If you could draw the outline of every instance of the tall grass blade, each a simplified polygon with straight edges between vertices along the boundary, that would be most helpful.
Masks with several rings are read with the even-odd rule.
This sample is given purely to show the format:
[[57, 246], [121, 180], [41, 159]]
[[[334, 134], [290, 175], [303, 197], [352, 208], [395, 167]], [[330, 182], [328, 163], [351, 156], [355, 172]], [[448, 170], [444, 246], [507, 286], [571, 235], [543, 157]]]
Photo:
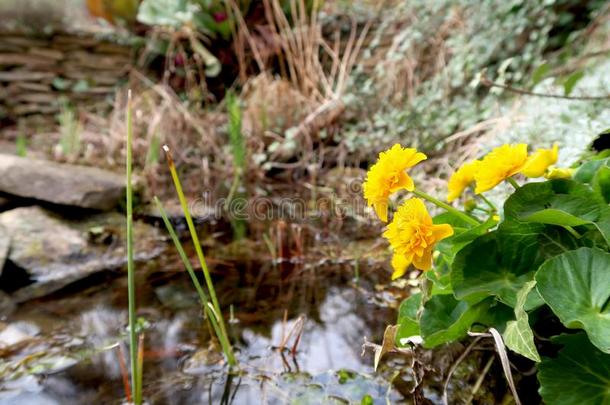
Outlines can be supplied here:
[[216, 321], [218, 325], [218, 331], [217, 335], [223, 347], [227, 360], [231, 366], [235, 366], [237, 362], [230, 344], [228, 340], [228, 335], [223, 317], [214, 287], [197, 232], [194, 225], [182, 187], [169, 147], [165, 144], [163, 148], [165, 152], [170, 172], [188, 227], [204, 276], [209, 295], [211, 299], [211, 304], [214, 311], [215, 317], [209, 316], [213, 326]]
[[126, 151], [126, 216], [127, 238], [127, 261], [128, 283], [128, 304], [129, 326], [130, 350], [131, 382], [131, 386], [135, 388], [133, 393], [135, 405], [141, 405], [141, 397], [136, 389], [139, 381], [138, 375], [140, 372], [137, 361], [138, 353], [138, 344], [136, 326], [136, 306], [135, 283], [134, 251], [133, 248], [133, 201], [132, 178], [132, 118], [131, 91], [128, 91], [128, 97], [126, 115], [127, 136]]
[[[245, 168], [246, 162], [246, 149], [245, 140], [242, 131], [242, 120], [239, 100], [232, 91], [228, 91], [226, 97], [227, 110], [229, 119], [228, 126], [229, 138], [234, 167], [234, 174], [232, 184], [226, 201], [225, 208], [228, 211], [240, 185]], [[241, 219], [232, 217], [229, 211], [230, 220], [234, 233], [234, 239], [239, 240], [244, 238], [246, 234], [246, 223]]]

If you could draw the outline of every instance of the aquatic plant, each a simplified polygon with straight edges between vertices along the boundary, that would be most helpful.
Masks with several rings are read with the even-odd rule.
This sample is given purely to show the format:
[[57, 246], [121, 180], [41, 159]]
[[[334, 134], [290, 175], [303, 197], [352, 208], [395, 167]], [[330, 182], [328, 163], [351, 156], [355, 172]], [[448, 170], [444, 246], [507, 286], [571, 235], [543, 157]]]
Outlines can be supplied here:
[[[229, 210], [231, 203], [238, 192], [238, 189], [243, 186], [243, 177], [246, 167], [246, 148], [245, 139], [242, 130], [242, 117], [239, 100], [231, 90], [226, 95], [227, 108], [229, 121], [228, 124], [229, 144], [231, 148], [231, 154], [233, 158], [233, 168], [234, 170], [232, 184], [225, 205], [225, 209]], [[229, 217], [233, 230], [235, 240], [239, 240], [244, 238], [246, 233], [246, 224], [242, 219]]]
[[133, 402], [137, 405], [142, 404], [141, 386], [142, 388], [142, 362], [139, 355], [138, 344], [136, 310], [136, 290], [135, 279], [133, 225], [133, 201], [132, 178], [132, 116], [131, 91], [129, 91], [126, 112], [127, 141], [126, 142], [126, 197], [127, 261], [128, 283], [128, 312], [129, 334], [130, 344], [129, 348], [131, 372], [131, 383], [133, 398]]
[[237, 363], [229, 338], [221, 308], [218, 301], [214, 286], [201, 245], [197, 232], [194, 225], [182, 187], [169, 147], [166, 145], [163, 146], [171, 175], [181, 206], [200, 265], [203, 272], [210, 301], [208, 301], [207, 297], [196, 278], [184, 251], [160, 203], [156, 200], [166, 226], [172, 238], [197, 290], [205, 312], [220, 343], [224, 353], [230, 366], [235, 366]]
[[[399, 351], [408, 351], [417, 343], [428, 349], [471, 336], [493, 338], [505, 374], [516, 403], [520, 403], [517, 387], [513, 379], [506, 347], [516, 354], [530, 360], [538, 369], [539, 392], [547, 404], [605, 403], [610, 400], [610, 272], [610, 159], [602, 154], [593, 156], [576, 168], [555, 168], [559, 152], [557, 145], [528, 154], [528, 145], [501, 145], [479, 160], [469, 163], [456, 171], [449, 182], [449, 200], [462, 199], [468, 208], [468, 214], [423, 193], [413, 186], [412, 193], [447, 211], [431, 219], [422, 200], [410, 198], [396, 211], [384, 235], [389, 240], [393, 253], [394, 278], [402, 276], [411, 264], [420, 271], [421, 291], [401, 303], [397, 324], [385, 338], [377, 357], [388, 351], [389, 344]], [[506, 200], [501, 213], [482, 195], [505, 180], [516, 188]], [[521, 184], [522, 179], [545, 176], [547, 180]], [[556, 356], [541, 357], [540, 353], [557, 353], [557, 346], [564, 346]], [[379, 167], [374, 165], [369, 172], [370, 176]], [[381, 153], [380, 162], [388, 155]]]

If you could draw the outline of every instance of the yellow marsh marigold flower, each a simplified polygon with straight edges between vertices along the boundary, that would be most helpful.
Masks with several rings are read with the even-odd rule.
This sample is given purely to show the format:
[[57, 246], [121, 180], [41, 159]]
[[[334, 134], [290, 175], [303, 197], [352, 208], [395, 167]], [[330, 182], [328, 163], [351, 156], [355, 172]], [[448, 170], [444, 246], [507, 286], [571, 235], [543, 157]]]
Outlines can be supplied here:
[[527, 160], [527, 144], [517, 144], [515, 145], [504, 145], [494, 149], [482, 159], [476, 170], [475, 177], [476, 184], [475, 193], [478, 194], [489, 190], [495, 187], [499, 183], [521, 171]]
[[369, 206], [373, 206], [378, 216], [383, 222], [387, 222], [387, 215], [388, 199], [391, 194], [401, 189], [405, 189], [409, 191], [414, 191], [414, 184], [412, 179], [405, 171], [409, 168], [426, 159], [426, 155], [417, 151], [415, 148], [403, 148], [399, 144], [395, 144], [392, 148], [379, 154], [379, 159], [368, 171], [366, 180], [363, 185], [364, 196], [367, 201]]
[[552, 149], [539, 149], [529, 157], [521, 171], [521, 173], [528, 177], [539, 177], [543, 176], [549, 166], [550, 166], [557, 162], [558, 156], [558, 145], [554, 143]]
[[388, 226], [383, 235], [389, 241], [394, 253], [392, 264], [394, 271], [392, 275], [392, 280], [403, 276], [410, 264], [421, 270], [429, 270], [432, 266], [432, 255], [435, 244], [439, 241], [454, 234], [453, 229], [449, 224], [434, 224], [422, 200], [417, 198], [411, 198], [404, 202], [398, 209], [393, 220]]
[[571, 179], [575, 170], [576, 169], [566, 168], [550, 168], [545, 175], [545, 178], [552, 180], [555, 179]]
[[480, 162], [476, 159], [475, 161], [467, 163], [463, 165], [456, 171], [452, 174], [449, 180], [448, 184], [448, 188], [449, 192], [447, 198], [448, 202], [451, 202], [458, 198], [469, 185], [474, 182], [474, 176], [478, 166]]

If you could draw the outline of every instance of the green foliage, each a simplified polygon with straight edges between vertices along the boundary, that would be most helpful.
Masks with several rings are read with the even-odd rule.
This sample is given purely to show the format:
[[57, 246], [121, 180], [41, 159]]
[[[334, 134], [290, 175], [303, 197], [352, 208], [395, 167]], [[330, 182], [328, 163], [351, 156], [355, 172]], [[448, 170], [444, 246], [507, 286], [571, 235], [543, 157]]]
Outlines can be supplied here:
[[[546, 61], [546, 53], [570, 44], [577, 36], [580, 27], [595, 16], [595, 11], [602, 7], [603, 2], [591, 1], [584, 5], [576, 0], [534, 1], [510, 0], [497, 0], [478, 2], [467, 0], [417, 0], [402, 3], [390, 8], [380, 17], [381, 25], [376, 29], [362, 54], [371, 55], [373, 71], [367, 68], [355, 69], [352, 79], [354, 91], [345, 98], [351, 107], [362, 109], [362, 114], [356, 114], [343, 136], [351, 151], [378, 150], [380, 144], [385, 145], [402, 140], [425, 150], [440, 150], [443, 146], [443, 140], [455, 132], [466, 129], [497, 114], [498, 89], [474, 88], [482, 72], [492, 81], [519, 87], [534, 85], [547, 78], [556, 67], [557, 61]], [[556, 80], [569, 95], [585, 73], [576, 72]], [[363, 121], [362, 116], [371, 118]]]
[[528, 313], [525, 310], [526, 299], [536, 284], [534, 280], [525, 284], [517, 294], [517, 300], [514, 311], [516, 319], [508, 322], [503, 336], [507, 347], [516, 352], [536, 362], [540, 362], [540, 357], [535, 346], [533, 333], [529, 323]]
[[599, 349], [606, 353], [610, 354], [610, 306], [607, 302], [610, 298], [610, 253], [594, 248], [584, 248], [568, 251], [545, 262], [538, 270], [536, 274], [537, 288], [544, 300], [567, 328], [584, 329], [592, 343]]
[[597, 350], [588, 340], [583, 333], [568, 335], [562, 335], [555, 338], [554, 342], [564, 346], [556, 358], [544, 358], [539, 368], [538, 378], [541, 384], [540, 393], [545, 403], [556, 405], [593, 404], [610, 404], [610, 355]]
[[64, 156], [74, 158], [80, 153], [81, 145], [80, 133], [82, 128], [75, 111], [71, 106], [66, 103], [64, 103], [58, 116], [58, 120], [60, 128], [60, 138], [58, 146], [61, 152]]
[[15, 144], [16, 148], [16, 152], [18, 156], [25, 157], [27, 154], [27, 140], [23, 133], [20, 132], [17, 136]]
[[[514, 191], [505, 201], [502, 222], [489, 221], [476, 226], [451, 220], [444, 214], [435, 218], [436, 223], [451, 223], [455, 231], [454, 235], [438, 244], [439, 253], [434, 270], [428, 272], [425, 293], [411, 297], [401, 304], [398, 319], [396, 342], [400, 347], [406, 337], [422, 336], [424, 347], [433, 347], [464, 338], [469, 330], [494, 327], [502, 333], [506, 346], [514, 352], [538, 363], [542, 361], [540, 368], [541, 393], [547, 403], [571, 404], [588, 403], [607, 403], [610, 381], [608, 365], [610, 349], [610, 208], [607, 201], [608, 183], [608, 159], [594, 158], [578, 167], [573, 180], [561, 179], [525, 184]], [[553, 342], [566, 345], [557, 357], [541, 359], [538, 349], [549, 342], [537, 336], [548, 336], [548, 332], [532, 313], [545, 306], [565, 332], [576, 329], [587, 333], [557, 337]], [[583, 345], [583, 350], [574, 358], [577, 345]], [[591, 385], [581, 393], [575, 388]], [[598, 398], [600, 402], [590, 402], [592, 398]], [[605, 359], [606, 365], [598, 364]]]
[[[231, 90], [226, 95], [227, 110], [229, 119], [228, 128], [230, 149], [233, 157], [234, 173], [233, 181], [226, 202], [225, 207], [229, 209], [234, 199], [238, 194], [237, 190], [242, 186], [242, 180], [246, 165], [246, 148], [245, 139], [242, 130], [242, 117], [240, 104], [239, 100]], [[243, 219], [233, 217], [231, 212], [229, 212], [230, 218], [235, 240], [239, 240], [245, 237], [247, 229], [247, 225]]]

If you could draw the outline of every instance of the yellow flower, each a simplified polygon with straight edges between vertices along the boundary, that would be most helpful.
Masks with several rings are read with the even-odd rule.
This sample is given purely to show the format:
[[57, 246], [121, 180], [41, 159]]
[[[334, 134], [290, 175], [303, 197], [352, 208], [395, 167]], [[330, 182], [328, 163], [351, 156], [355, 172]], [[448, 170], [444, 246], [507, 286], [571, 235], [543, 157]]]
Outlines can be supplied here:
[[539, 177], [543, 176], [548, 167], [557, 162], [558, 156], [558, 145], [555, 143], [551, 149], [539, 149], [528, 158], [524, 166], [521, 170], [521, 173], [528, 177]]
[[518, 144], [514, 145], [504, 145], [494, 149], [482, 159], [476, 170], [475, 177], [476, 184], [475, 193], [479, 194], [493, 188], [499, 183], [521, 171], [527, 160], [527, 144]]
[[393, 220], [388, 226], [383, 235], [389, 241], [394, 253], [392, 261], [393, 272], [392, 279], [396, 279], [404, 275], [409, 265], [413, 264], [416, 268], [426, 271], [432, 267], [432, 254], [435, 244], [439, 241], [454, 234], [453, 229], [449, 224], [434, 225], [432, 220], [422, 200], [417, 198], [411, 198], [403, 203], [398, 209]]
[[387, 215], [388, 199], [391, 194], [401, 189], [405, 189], [409, 191], [414, 191], [414, 184], [412, 178], [404, 171], [407, 169], [426, 159], [426, 155], [417, 151], [415, 148], [403, 148], [399, 144], [395, 144], [392, 148], [379, 154], [379, 159], [368, 171], [366, 180], [363, 185], [364, 196], [369, 206], [373, 206], [378, 216], [383, 222], [387, 222]]
[[447, 198], [448, 202], [451, 202], [458, 198], [469, 185], [474, 182], [474, 175], [480, 161], [476, 160], [475, 161], [467, 163], [463, 165], [456, 171], [452, 174], [449, 180], [448, 184], [448, 188], [449, 192]]
[[575, 170], [570, 168], [550, 168], [545, 175], [545, 178], [550, 179], [568, 179], [572, 178], [572, 176]]

